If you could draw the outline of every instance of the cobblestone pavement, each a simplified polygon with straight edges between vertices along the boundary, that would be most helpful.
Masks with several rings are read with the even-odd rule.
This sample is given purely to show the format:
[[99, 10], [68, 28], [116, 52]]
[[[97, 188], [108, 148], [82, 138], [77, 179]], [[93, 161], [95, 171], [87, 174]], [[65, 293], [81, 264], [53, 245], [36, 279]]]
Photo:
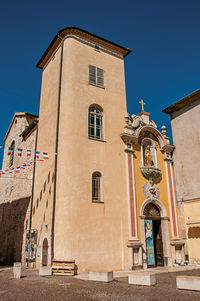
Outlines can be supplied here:
[[23, 278], [19, 279], [13, 279], [12, 269], [0, 269], [0, 301], [62, 301], [66, 300], [75, 301], [89, 301], [93, 300], [104, 301], [150, 301], [200, 301], [200, 292], [180, 290], [176, 289], [176, 275], [196, 275], [200, 276], [200, 269], [189, 271], [170, 273], [165, 273], [156, 275], [157, 279], [157, 283], [155, 287], [146, 287], [142, 286], [128, 285], [128, 277], [117, 278], [113, 281], [109, 283], [82, 280], [69, 276], [63, 276], [41, 277], [38, 276], [38, 271], [34, 270], [23, 270]]

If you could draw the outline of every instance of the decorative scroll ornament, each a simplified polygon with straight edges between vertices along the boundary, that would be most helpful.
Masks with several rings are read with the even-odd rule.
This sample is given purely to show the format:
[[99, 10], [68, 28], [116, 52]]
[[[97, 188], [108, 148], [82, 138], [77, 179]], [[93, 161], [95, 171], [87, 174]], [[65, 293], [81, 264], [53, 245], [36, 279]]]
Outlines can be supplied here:
[[143, 187], [143, 191], [147, 199], [149, 199], [149, 198], [153, 200], [155, 199], [159, 199], [160, 193], [159, 188], [157, 186], [153, 185], [152, 185], [148, 183], [149, 184], [145, 184]]

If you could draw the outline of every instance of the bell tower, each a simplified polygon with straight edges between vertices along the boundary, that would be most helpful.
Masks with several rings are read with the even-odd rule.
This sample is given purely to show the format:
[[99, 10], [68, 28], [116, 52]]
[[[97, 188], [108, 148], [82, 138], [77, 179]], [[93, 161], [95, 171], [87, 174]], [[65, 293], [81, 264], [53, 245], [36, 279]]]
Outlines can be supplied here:
[[[37, 151], [42, 152], [43, 150], [49, 154], [49, 160], [42, 164], [36, 163], [32, 209], [32, 223], [31, 227], [38, 230], [38, 249], [42, 247], [45, 238], [48, 242], [48, 260], [47, 265], [51, 265], [53, 260], [66, 261], [74, 258], [79, 270], [92, 269], [121, 269], [129, 266], [129, 257], [126, 243], [128, 236], [126, 165], [124, 158], [124, 149], [120, 134], [123, 130], [124, 124], [124, 116], [126, 112], [126, 102], [124, 68], [124, 59], [131, 50], [76, 27], [69, 27], [60, 30], [51, 43], [36, 66], [42, 69], [42, 80], [38, 135], [37, 144]], [[37, 258], [36, 266], [40, 266], [42, 259]]]

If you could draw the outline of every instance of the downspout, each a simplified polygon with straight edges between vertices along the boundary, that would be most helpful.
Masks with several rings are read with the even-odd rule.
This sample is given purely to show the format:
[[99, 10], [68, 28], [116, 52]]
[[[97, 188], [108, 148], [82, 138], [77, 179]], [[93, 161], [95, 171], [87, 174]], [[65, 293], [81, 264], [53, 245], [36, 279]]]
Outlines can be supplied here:
[[60, 63], [59, 82], [58, 97], [57, 116], [56, 135], [55, 152], [54, 171], [54, 182], [53, 201], [52, 216], [51, 235], [51, 264], [54, 258], [54, 236], [55, 220], [55, 216], [56, 198], [56, 189], [57, 171], [57, 167], [58, 149], [58, 145], [59, 129], [60, 111], [60, 107], [61, 91], [62, 73], [63, 52], [63, 40], [58, 33], [58, 38], [62, 39], [61, 40], [61, 52]]
[[34, 190], [35, 174], [35, 168], [36, 164], [35, 161], [36, 157], [35, 156], [35, 152], [37, 148], [38, 129], [38, 125], [37, 123], [36, 136], [35, 142], [34, 159], [33, 172], [32, 183], [32, 187], [31, 200], [30, 209], [29, 226], [29, 245], [28, 262], [28, 267], [30, 263], [30, 249], [31, 235], [32, 219], [32, 214], [33, 202]]

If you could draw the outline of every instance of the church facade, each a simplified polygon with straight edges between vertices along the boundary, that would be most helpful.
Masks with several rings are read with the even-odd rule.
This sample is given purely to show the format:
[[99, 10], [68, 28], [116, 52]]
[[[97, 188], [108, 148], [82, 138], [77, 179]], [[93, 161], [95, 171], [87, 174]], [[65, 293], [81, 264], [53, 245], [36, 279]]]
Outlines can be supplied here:
[[38, 152], [48, 151], [49, 159], [43, 164], [35, 164], [34, 183], [31, 205], [31, 216], [30, 229], [37, 233], [36, 256], [33, 265], [37, 267], [44, 266], [51, 266], [53, 261], [65, 262], [74, 259], [79, 271], [136, 269], [157, 266], [170, 266], [184, 263], [184, 243], [181, 239], [177, 213], [175, 189], [171, 156], [174, 146], [170, 145], [165, 126], [159, 131], [155, 123], [149, 119], [149, 113], [143, 110], [140, 114], [131, 116], [127, 113], [124, 71], [124, 58], [130, 53], [129, 49], [75, 27], [70, 27], [61, 30], [54, 38], [37, 65], [42, 71], [42, 82], [37, 143], [36, 148]]

